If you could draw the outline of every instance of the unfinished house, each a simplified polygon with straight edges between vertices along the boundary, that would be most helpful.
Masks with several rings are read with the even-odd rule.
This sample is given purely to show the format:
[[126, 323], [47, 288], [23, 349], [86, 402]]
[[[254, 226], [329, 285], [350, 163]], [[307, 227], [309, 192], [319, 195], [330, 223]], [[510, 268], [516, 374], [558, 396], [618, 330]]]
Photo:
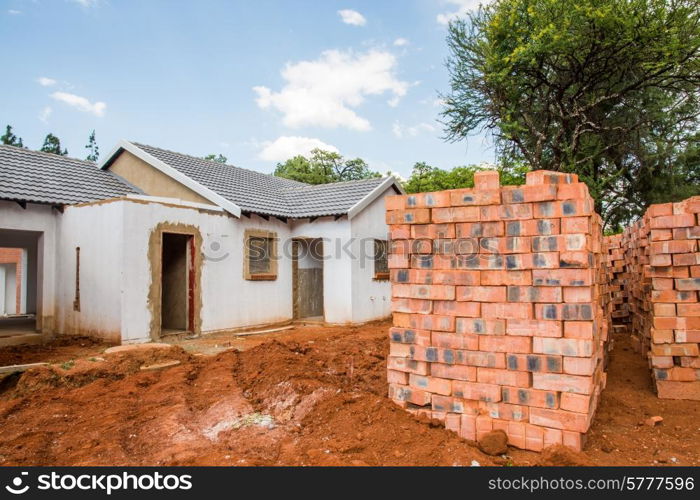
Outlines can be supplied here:
[[362, 323], [390, 315], [390, 290], [386, 251], [388, 230], [384, 217], [384, 197], [402, 192], [393, 177], [319, 185], [310, 185], [122, 140], [99, 166], [89, 162], [8, 146], [0, 146], [0, 248], [18, 249], [25, 260], [23, 279], [24, 308], [21, 320], [0, 318], [0, 336], [41, 339], [54, 334], [84, 334], [124, 343], [148, 342], [171, 334], [190, 335], [283, 324], [299, 320], [339, 324]]

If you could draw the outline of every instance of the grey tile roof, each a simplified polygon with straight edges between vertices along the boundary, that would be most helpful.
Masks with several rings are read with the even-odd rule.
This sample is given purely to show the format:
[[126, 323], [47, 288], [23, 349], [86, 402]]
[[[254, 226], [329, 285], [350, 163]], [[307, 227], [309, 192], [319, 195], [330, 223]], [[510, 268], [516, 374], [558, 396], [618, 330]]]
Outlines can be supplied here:
[[382, 178], [317, 185], [310, 185], [246, 169], [186, 155], [138, 143], [131, 143], [135, 146], [223, 197], [239, 206], [243, 211], [283, 217], [299, 218], [346, 214], [352, 206], [364, 198], [374, 189], [386, 179]]
[[122, 196], [129, 193], [140, 193], [134, 188], [112, 173], [98, 169], [96, 164], [63, 156], [20, 148], [12, 146], [0, 145], [0, 199], [60, 205], [94, 201]]

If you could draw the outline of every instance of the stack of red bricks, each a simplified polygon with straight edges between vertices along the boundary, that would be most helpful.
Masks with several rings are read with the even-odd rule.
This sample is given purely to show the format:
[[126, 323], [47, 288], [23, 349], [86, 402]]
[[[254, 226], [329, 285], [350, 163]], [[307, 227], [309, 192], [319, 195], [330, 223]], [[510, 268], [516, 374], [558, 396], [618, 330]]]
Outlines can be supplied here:
[[607, 250], [606, 264], [605, 268], [608, 275], [607, 290], [611, 307], [610, 314], [614, 325], [626, 325], [629, 321], [628, 291], [627, 286], [629, 274], [628, 275], [625, 257], [625, 249], [622, 244], [623, 237], [622, 233], [604, 237], [604, 245]]
[[663, 398], [700, 400], [700, 240], [700, 197], [693, 197], [682, 202], [654, 205], [649, 208], [643, 221], [649, 228], [648, 265], [643, 274], [651, 283], [650, 302], [651, 345], [650, 358], [659, 397]]
[[579, 449], [590, 425], [605, 378], [602, 366], [603, 346], [608, 332], [602, 308], [600, 267], [603, 263], [601, 223], [587, 189], [575, 175], [542, 171], [528, 172], [526, 186], [500, 186], [497, 171], [477, 172], [474, 188], [387, 198], [387, 220], [391, 233], [389, 264], [391, 270], [393, 322], [388, 370], [390, 398], [410, 411], [438, 419], [465, 438], [473, 441], [495, 428], [504, 430], [512, 446], [538, 451], [549, 445], [562, 444]]
[[628, 291], [628, 308], [630, 316], [630, 333], [633, 348], [646, 357], [651, 345], [651, 281], [648, 275], [649, 259], [648, 251], [649, 231], [648, 216], [645, 216], [627, 228], [623, 233], [621, 241], [625, 257], [625, 263], [628, 273], [626, 287]]

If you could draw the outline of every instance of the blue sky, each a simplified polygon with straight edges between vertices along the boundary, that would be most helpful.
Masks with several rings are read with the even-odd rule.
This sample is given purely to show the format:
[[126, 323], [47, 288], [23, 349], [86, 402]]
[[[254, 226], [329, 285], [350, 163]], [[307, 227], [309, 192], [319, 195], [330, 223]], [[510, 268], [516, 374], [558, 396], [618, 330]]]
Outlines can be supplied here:
[[375, 171], [393, 170], [406, 177], [417, 160], [444, 168], [495, 160], [491, 142], [481, 135], [453, 145], [441, 139], [439, 92], [447, 90], [445, 23], [450, 17], [474, 7], [478, 0], [384, 0], [380, 1], [280, 0], [201, 1], [157, 0], [0, 0], [0, 41], [5, 50], [3, 76], [0, 80], [0, 125], [11, 124], [29, 148], [38, 149], [48, 131], [58, 135], [73, 157], [84, 157], [88, 135], [93, 128], [104, 156], [121, 137], [197, 156], [222, 152], [232, 164], [271, 173], [277, 161], [315, 146], [338, 150], [342, 155], [363, 157]]

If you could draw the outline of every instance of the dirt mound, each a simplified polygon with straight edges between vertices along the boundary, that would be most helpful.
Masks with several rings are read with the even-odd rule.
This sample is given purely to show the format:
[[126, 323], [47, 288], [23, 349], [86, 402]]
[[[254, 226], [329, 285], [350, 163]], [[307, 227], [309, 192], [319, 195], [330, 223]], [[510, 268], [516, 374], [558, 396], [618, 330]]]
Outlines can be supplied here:
[[560, 445], [553, 445], [543, 450], [538, 465], [543, 466], [590, 466], [594, 465], [590, 459], [585, 454], [574, 451], [570, 448]]
[[136, 373], [143, 366], [172, 360], [183, 361], [192, 361], [192, 356], [179, 347], [174, 347], [170, 349], [151, 349], [145, 348], [133, 352], [112, 354], [106, 357], [93, 357], [34, 368], [26, 372], [17, 380], [12, 397], [24, 396], [51, 388], [66, 387], [74, 388], [83, 386], [99, 379], [112, 380], [119, 380], [130, 374]]

